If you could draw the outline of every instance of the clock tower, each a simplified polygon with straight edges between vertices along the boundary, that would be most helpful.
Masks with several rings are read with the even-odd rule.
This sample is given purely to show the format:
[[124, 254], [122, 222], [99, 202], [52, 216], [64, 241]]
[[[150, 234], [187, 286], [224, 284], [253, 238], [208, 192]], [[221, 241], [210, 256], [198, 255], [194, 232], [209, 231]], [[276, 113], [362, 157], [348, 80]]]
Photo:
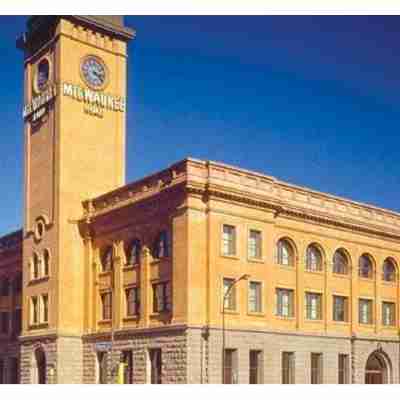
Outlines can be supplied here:
[[24, 98], [25, 172], [25, 204], [23, 258], [23, 324], [21, 340], [21, 379], [23, 383], [47, 382], [52, 383], [80, 383], [82, 379], [82, 337], [85, 333], [85, 295], [84, 244], [76, 222], [83, 214], [82, 201], [103, 194], [125, 184], [125, 128], [127, 72], [127, 42], [134, 37], [134, 32], [125, 26], [121, 16], [34, 16], [27, 21], [27, 32], [17, 41], [17, 46], [24, 51], [24, 73], [25, 77]]

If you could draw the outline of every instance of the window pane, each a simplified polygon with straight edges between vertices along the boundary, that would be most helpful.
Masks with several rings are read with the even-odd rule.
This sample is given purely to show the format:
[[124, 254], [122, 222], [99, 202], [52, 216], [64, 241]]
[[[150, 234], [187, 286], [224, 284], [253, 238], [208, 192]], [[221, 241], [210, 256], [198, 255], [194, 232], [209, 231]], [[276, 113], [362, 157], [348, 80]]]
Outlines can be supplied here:
[[338, 383], [341, 384], [348, 384], [349, 382], [349, 356], [345, 354], [339, 354], [338, 363]]
[[261, 300], [261, 289], [262, 287], [260, 282], [250, 282], [249, 289], [249, 311], [252, 312], [260, 312], [262, 311]]
[[282, 355], [282, 383], [285, 384], [293, 384], [295, 383], [295, 379], [294, 358], [294, 353], [292, 352], [283, 352]]
[[252, 230], [250, 230], [249, 237], [249, 244], [248, 242], [249, 247], [248, 252], [249, 250], [249, 257], [252, 258], [256, 259], [260, 259], [262, 258], [261, 247], [262, 244], [261, 233], [260, 231]]
[[262, 375], [262, 352], [257, 350], [250, 350], [249, 357], [249, 383], [252, 384], [259, 384], [263, 382]]
[[[224, 289], [223, 293], [224, 297], [224, 308], [228, 310], [235, 310], [236, 306], [235, 291], [236, 291], [236, 287], [231, 285], [235, 282], [234, 281], [233, 279], [224, 278], [223, 283]], [[228, 293], [227, 295], [228, 291], [229, 289], [229, 295]]]
[[222, 240], [223, 254], [226, 255], [235, 255], [236, 253], [236, 238], [235, 227], [233, 226], [227, 225], [223, 225], [223, 236]]
[[322, 367], [322, 354], [318, 353], [312, 353], [311, 356], [311, 384], [321, 384], [322, 382], [322, 372], [323, 374]]

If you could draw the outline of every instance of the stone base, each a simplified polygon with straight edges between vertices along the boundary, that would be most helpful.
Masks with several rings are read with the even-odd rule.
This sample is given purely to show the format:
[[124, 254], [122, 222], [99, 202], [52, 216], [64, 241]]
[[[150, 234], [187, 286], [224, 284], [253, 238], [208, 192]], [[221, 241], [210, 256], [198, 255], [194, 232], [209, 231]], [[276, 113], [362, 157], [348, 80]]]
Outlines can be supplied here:
[[[237, 350], [237, 383], [245, 384], [249, 383], [249, 350], [258, 350], [262, 352], [262, 377], [263, 383], [280, 384], [282, 379], [282, 352], [295, 352], [295, 383], [304, 384], [311, 383], [311, 353], [321, 353], [323, 361], [322, 373], [323, 377], [323, 383], [338, 384], [338, 362], [339, 354], [348, 354], [350, 363], [349, 374], [349, 383], [365, 384], [365, 370], [367, 362], [369, 356], [376, 351], [383, 355], [387, 361], [388, 371], [387, 383], [400, 383], [399, 370], [400, 350], [400, 342], [396, 340], [378, 340], [343, 337], [335, 337], [281, 333], [274, 333], [259, 331], [226, 331], [226, 348]], [[200, 329], [188, 329], [188, 383], [204, 383], [217, 384], [222, 382], [222, 331], [218, 329], [210, 329], [208, 339], [205, 339], [204, 330]]]

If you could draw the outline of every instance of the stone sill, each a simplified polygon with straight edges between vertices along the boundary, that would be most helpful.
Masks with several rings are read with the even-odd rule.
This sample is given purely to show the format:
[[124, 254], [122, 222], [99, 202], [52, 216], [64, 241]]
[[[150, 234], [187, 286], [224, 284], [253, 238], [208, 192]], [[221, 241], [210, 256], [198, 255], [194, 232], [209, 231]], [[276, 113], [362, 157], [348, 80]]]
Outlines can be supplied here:
[[248, 262], [253, 263], [263, 264], [265, 263], [265, 259], [263, 258], [254, 258], [248, 257], [247, 260]]
[[140, 265], [141, 264], [127, 264], [123, 266], [123, 271], [131, 271], [137, 269], [139, 269]]
[[29, 325], [29, 330], [33, 330], [46, 329], [50, 326], [49, 325], [48, 323], [39, 323], [37, 324]]
[[223, 254], [219, 255], [223, 258], [224, 258], [232, 260], [240, 260], [240, 257], [236, 255]]
[[140, 315], [137, 315], [135, 316], [124, 317], [123, 319], [123, 322], [136, 322], [140, 319]]
[[296, 272], [296, 267], [293, 265], [284, 265], [276, 263], [275, 266], [275, 267], [289, 271]]
[[39, 284], [43, 282], [45, 282], [49, 280], [49, 276], [46, 276], [42, 277], [30, 280], [28, 283], [28, 286]]

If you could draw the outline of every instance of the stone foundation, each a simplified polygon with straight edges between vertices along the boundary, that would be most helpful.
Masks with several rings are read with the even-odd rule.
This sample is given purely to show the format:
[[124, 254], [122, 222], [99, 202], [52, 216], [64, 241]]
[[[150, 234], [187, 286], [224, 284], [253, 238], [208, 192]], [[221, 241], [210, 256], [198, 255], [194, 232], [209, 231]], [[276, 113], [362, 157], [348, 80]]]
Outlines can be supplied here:
[[[323, 361], [322, 375], [323, 383], [338, 384], [338, 362], [339, 354], [349, 355], [349, 382], [361, 384], [365, 382], [365, 369], [369, 356], [377, 352], [387, 363], [387, 383], [400, 383], [399, 361], [400, 357], [400, 342], [395, 339], [376, 340], [364, 338], [337, 337], [257, 331], [235, 330], [226, 330], [226, 349], [236, 349], [237, 371], [237, 383], [249, 384], [249, 350], [258, 350], [262, 352], [261, 378], [263, 383], [281, 383], [282, 369], [282, 352], [293, 352], [295, 356], [295, 383], [311, 383], [311, 353], [321, 353]], [[219, 384], [222, 380], [222, 331], [218, 329], [209, 329], [178, 327], [160, 329], [148, 329], [116, 332], [112, 350], [106, 349], [106, 383], [117, 383], [118, 365], [124, 351], [132, 351], [132, 383], [138, 384], [151, 383], [151, 370], [149, 349], [161, 349], [161, 381], [166, 384], [199, 383]], [[46, 383], [84, 383], [91, 384], [99, 382], [97, 355], [104, 345], [110, 343], [110, 334], [94, 334], [78, 338], [74, 337], [44, 338], [33, 340], [22, 340], [20, 348], [21, 372], [21, 383], [32, 383], [35, 350], [40, 348], [46, 356]], [[18, 346], [14, 345], [4, 352], [4, 359], [18, 355]]]
[[[375, 350], [383, 353], [388, 361], [388, 383], [400, 383], [399, 370], [399, 364], [400, 356], [399, 352], [400, 342], [395, 340], [377, 340], [343, 337], [336, 337], [282, 333], [274, 333], [259, 331], [230, 331], [226, 330], [226, 349], [237, 349], [237, 383], [245, 384], [249, 383], [249, 350], [262, 350], [262, 375], [263, 383], [270, 383], [277, 384], [281, 383], [282, 365], [281, 366], [282, 352], [295, 352], [295, 383], [302, 384], [311, 383], [311, 353], [321, 353], [323, 358], [323, 383], [338, 384], [338, 354], [348, 354], [350, 363], [349, 379], [350, 383], [365, 383], [365, 370], [368, 358]], [[188, 338], [188, 383], [206, 383], [217, 384], [222, 382], [222, 331], [218, 329], [210, 329], [208, 339], [204, 333], [204, 329], [189, 329], [187, 334]]]
[[[141, 332], [129, 331], [122, 333], [118, 333], [115, 339], [112, 352], [107, 353], [107, 379], [109, 383], [117, 383], [117, 366], [123, 351], [132, 351], [133, 359], [133, 383], [139, 384], [150, 383], [150, 372], [149, 349], [161, 349], [162, 359], [162, 366], [161, 371], [162, 379], [162, 383], [169, 384], [173, 383], [180, 384], [187, 382], [187, 343], [185, 330], [156, 330], [154, 331], [146, 330]], [[89, 384], [98, 383], [97, 350], [96, 345], [100, 343], [109, 342], [109, 338], [105, 338], [98, 335], [85, 336], [84, 343], [84, 365], [83, 382]]]

